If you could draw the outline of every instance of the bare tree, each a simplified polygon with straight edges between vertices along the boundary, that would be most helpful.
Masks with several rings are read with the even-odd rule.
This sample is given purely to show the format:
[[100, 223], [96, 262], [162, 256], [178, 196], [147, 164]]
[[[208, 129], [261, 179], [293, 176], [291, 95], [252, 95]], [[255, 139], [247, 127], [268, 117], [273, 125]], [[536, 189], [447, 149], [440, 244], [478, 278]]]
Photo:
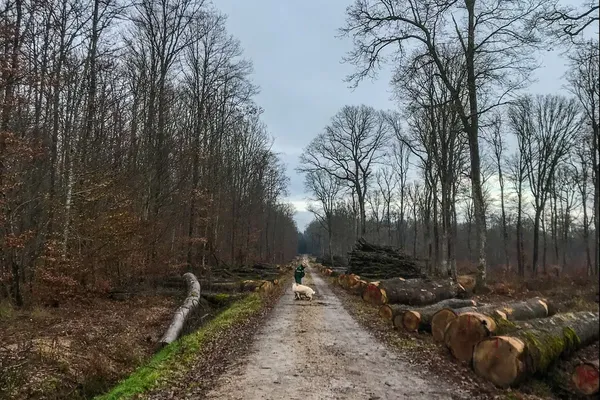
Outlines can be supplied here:
[[[434, 65], [415, 60], [411, 67], [396, 75], [394, 82], [398, 98], [402, 98], [406, 106], [406, 113], [411, 135], [407, 142], [408, 146], [429, 170], [424, 172], [431, 176], [430, 181], [439, 182], [440, 194], [440, 201], [438, 201], [437, 189], [433, 192], [434, 196], [432, 200], [435, 246], [438, 247], [438, 202], [441, 207], [441, 265], [435, 268], [442, 268], [438, 273], [449, 274], [456, 277], [455, 243], [452, 212], [453, 188], [459, 177], [458, 173], [462, 159], [466, 156], [468, 147], [466, 138], [462, 131], [459, 116], [453, 105], [452, 97], [446, 86], [436, 74]], [[453, 71], [450, 78], [457, 82], [464, 78], [458, 60], [451, 54], [445, 54], [444, 62], [458, 64], [456, 68], [447, 68]], [[401, 141], [407, 139], [400, 137]]]
[[408, 187], [407, 180], [409, 168], [409, 161], [410, 153], [408, 148], [403, 141], [397, 141], [392, 145], [392, 150], [394, 157], [394, 170], [397, 175], [399, 197], [398, 208], [397, 232], [398, 238], [398, 245], [403, 248], [405, 246], [407, 233], [406, 230], [406, 216], [407, 193]]
[[506, 267], [510, 269], [509, 244], [509, 240], [505, 202], [505, 183], [503, 171], [505, 145], [503, 141], [502, 128], [502, 120], [500, 114], [495, 114], [492, 121], [489, 140], [491, 144], [495, 162], [496, 164], [498, 181], [500, 189], [501, 222], [502, 228], [503, 247]]
[[585, 30], [595, 24], [597, 25], [600, 20], [598, 13], [600, 6], [595, 0], [583, 0], [581, 6], [576, 6], [569, 4], [555, 4], [552, 10], [541, 14], [541, 17], [558, 36], [560, 38], [568, 38], [575, 42], [577, 37], [582, 35]]
[[[347, 23], [342, 33], [353, 38], [355, 45], [347, 60], [358, 66], [359, 70], [348, 78], [356, 83], [365, 77], [373, 74], [392, 44], [398, 48], [394, 55], [394, 61], [399, 61], [401, 67], [406, 66], [406, 45], [417, 44], [417, 58], [425, 59], [432, 63], [449, 91], [456, 110], [459, 114], [462, 127], [468, 138], [470, 152], [472, 193], [476, 223], [479, 258], [479, 273], [478, 286], [485, 285], [486, 273], [486, 221], [481, 179], [479, 136], [480, 117], [489, 109], [501, 103], [505, 94], [522, 85], [535, 65], [532, 61], [533, 51], [540, 42], [532, 23], [538, 11], [549, 4], [549, 0], [530, 0], [508, 4], [501, 0], [428, 1], [399, 3], [393, 0], [357, 0], [347, 9]], [[459, 54], [466, 72], [466, 81], [453, 82], [441, 54], [456, 43], [460, 43]], [[461, 27], [453, 12], [466, 13], [466, 24]], [[465, 103], [461, 94], [464, 86], [468, 95]], [[486, 105], [485, 94], [491, 100]]]
[[302, 166], [298, 169], [303, 172], [318, 171], [324, 171], [346, 183], [356, 194], [360, 218], [360, 231], [362, 236], [366, 234], [366, 212], [365, 205], [371, 177], [374, 171], [373, 167], [378, 163], [383, 155], [382, 151], [387, 143], [387, 128], [382, 117], [381, 113], [371, 107], [363, 106], [345, 106], [333, 117], [331, 123], [326, 127], [324, 132], [317, 136], [304, 151], [301, 157]]
[[339, 179], [323, 170], [317, 170], [306, 173], [305, 178], [305, 187], [314, 197], [311, 199], [319, 204], [309, 206], [309, 211], [311, 211], [322, 226], [327, 230], [329, 253], [332, 265], [334, 265], [333, 241], [333, 218], [336, 204], [343, 187]]
[[591, 160], [592, 179], [594, 188], [593, 201], [593, 217], [595, 225], [594, 234], [595, 251], [594, 270], [595, 275], [600, 274], [600, 170], [600, 69], [600, 52], [598, 40], [593, 40], [575, 49], [570, 56], [571, 66], [568, 77], [569, 88], [581, 105], [584, 111], [586, 124], [590, 127], [590, 135], [585, 138], [583, 142], [588, 150]]
[[[387, 243], [391, 245], [392, 243], [392, 227], [391, 206], [398, 179], [395, 179], [395, 175], [392, 169], [388, 167], [381, 169], [376, 175], [376, 178], [380, 193], [383, 199], [383, 205], [385, 216], [385, 222], [387, 226], [388, 235], [387, 236]], [[388, 156], [388, 164], [393, 166], [392, 158]]]
[[594, 274], [595, 270], [592, 266], [592, 261], [590, 245], [590, 233], [589, 235], [590, 220], [588, 212], [588, 200], [589, 192], [588, 188], [589, 180], [590, 161], [588, 152], [584, 145], [579, 144], [576, 149], [576, 161], [573, 165], [574, 173], [574, 177], [581, 200], [583, 213], [582, 230], [582, 236], [585, 243], [586, 263], [586, 269], [589, 276]]
[[511, 128], [521, 142], [521, 150], [524, 154], [524, 158], [529, 186], [534, 199], [534, 233], [532, 259], [533, 275], [537, 273], [539, 257], [539, 231], [542, 215], [552, 188], [553, 180], [559, 166], [564, 162], [580, 131], [581, 113], [576, 100], [554, 95], [538, 96], [537, 97], [525, 96], [509, 108], [509, 124]]

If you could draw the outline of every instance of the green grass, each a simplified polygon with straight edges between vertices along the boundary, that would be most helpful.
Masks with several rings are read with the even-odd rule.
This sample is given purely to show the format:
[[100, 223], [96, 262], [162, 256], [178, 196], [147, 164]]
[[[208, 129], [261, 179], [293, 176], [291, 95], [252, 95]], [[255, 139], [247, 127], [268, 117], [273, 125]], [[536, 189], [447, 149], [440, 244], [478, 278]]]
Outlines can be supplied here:
[[7, 301], [1, 301], [0, 304], [0, 321], [5, 320], [9, 320], [13, 318], [15, 313], [14, 314], [14, 309], [11, 303]]
[[128, 399], [134, 396], [148, 391], [159, 386], [175, 375], [190, 369], [203, 346], [206, 342], [218, 336], [237, 322], [244, 320], [254, 314], [261, 309], [262, 301], [259, 295], [252, 294], [234, 303], [208, 323], [205, 327], [189, 335], [183, 337], [164, 348], [150, 359], [147, 364], [139, 368], [131, 375], [120, 383], [107, 394], [96, 397], [96, 400]]

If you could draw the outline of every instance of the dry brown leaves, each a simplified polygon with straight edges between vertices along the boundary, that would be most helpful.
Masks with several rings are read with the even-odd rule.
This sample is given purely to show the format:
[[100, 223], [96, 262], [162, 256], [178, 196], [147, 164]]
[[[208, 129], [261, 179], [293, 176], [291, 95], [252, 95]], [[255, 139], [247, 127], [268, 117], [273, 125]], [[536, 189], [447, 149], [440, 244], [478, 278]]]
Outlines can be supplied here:
[[77, 303], [69, 303], [57, 308], [37, 308], [26, 311], [18, 311], [9, 319], [2, 320], [0, 328], [0, 398], [22, 399], [87, 397], [106, 390], [120, 379], [126, 376], [143, 360], [153, 353], [153, 338], [157, 337], [168, 323], [174, 306], [174, 299], [164, 296], [147, 295], [135, 297], [125, 302], [117, 302], [105, 299], [91, 299]]

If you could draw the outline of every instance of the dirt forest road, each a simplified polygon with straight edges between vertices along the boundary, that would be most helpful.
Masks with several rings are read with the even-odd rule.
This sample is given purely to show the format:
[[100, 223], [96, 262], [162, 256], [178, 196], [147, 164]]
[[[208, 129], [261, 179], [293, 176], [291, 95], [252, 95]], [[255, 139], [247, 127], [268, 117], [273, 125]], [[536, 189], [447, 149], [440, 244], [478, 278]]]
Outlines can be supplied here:
[[216, 386], [205, 398], [212, 400], [223, 399], [312, 400], [341, 399], [447, 399], [458, 398], [452, 388], [417, 370], [377, 340], [355, 321], [326, 283], [315, 272], [309, 269], [303, 282], [314, 288], [317, 293], [312, 302], [295, 300], [290, 287], [282, 297], [267, 322], [256, 335], [249, 355], [230, 368], [219, 380]]

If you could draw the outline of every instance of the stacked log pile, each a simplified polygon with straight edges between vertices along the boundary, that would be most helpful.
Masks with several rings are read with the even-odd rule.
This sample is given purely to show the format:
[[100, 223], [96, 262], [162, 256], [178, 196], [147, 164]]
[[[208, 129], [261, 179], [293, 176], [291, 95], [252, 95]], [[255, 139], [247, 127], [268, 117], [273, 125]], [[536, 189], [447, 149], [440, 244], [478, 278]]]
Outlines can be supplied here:
[[[378, 314], [389, 322], [395, 329], [410, 332], [430, 333], [434, 340], [447, 348], [451, 356], [473, 368], [475, 373], [500, 387], [513, 387], [535, 375], [553, 379], [548, 374], [559, 358], [569, 357], [573, 352], [599, 340], [600, 329], [598, 312], [575, 312], [558, 313], [557, 306], [547, 299], [538, 297], [526, 300], [495, 304], [482, 304], [467, 298], [472, 291], [474, 280], [472, 276], [460, 276], [456, 282], [449, 279], [428, 279], [421, 276], [400, 276], [384, 279], [379, 266], [370, 269], [355, 262], [356, 258], [350, 257], [351, 272], [337, 276], [335, 282], [350, 293], [360, 295], [365, 302], [378, 306]], [[580, 361], [572, 366], [567, 375], [571, 390], [585, 396], [597, 394], [599, 385], [598, 359]], [[323, 266], [319, 270], [325, 275], [331, 275], [331, 270]], [[370, 246], [379, 250], [381, 246], [372, 246], [365, 243], [360, 251]]]
[[[454, 312], [455, 317], [449, 321], [444, 329], [443, 343], [450, 349], [453, 356], [460, 361], [470, 363], [473, 355], [474, 347], [482, 340], [493, 335], [497, 335], [516, 331], [519, 327], [515, 322], [549, 317], [554, 314], [555, 309], [546, 299], [535, 298], [527, 301], [509, 303], [505, 305], [490, 305], [478, 308], [464, 308]], [[437, 332], [442, 328], [436, 327]]]
[[363, 279], [374, 280], [387, 279], [399, 277], [406, 279], [417, 278], [424, 278], [425, 276], [422, 271], [422, 266], [420, 262], [402, 251], [389, 246], [381, 246], [368, 243], [362, 238], [357, 241], [353, 250], [349, 254], [349, 259], [348, 272], [361, 276]]
[[393, 278], [368, 284], [362, 295], [363, 300], [368, 303], [378, 306], [385, 304], [402, 304], [420, 306], [432, 304], [444, 300], [459, 297], [464, 297], [467, 293], [463, 287], [450, 279], [440, 279], [436, 280], [424, 279], [413, 279]]
[[425, 307], [419, 308], [408, 307], [405, 305], [391, 305], [387, 304], [380, 307], [379, 314], [382, 318], [390, 320], [395, 328], [400, 329], [404, 329], [409, 332], [431, 332], [431, 321], [434, 314], [442, 309], [450, 308], [448, 309], [476, 306], [477, 301], [469, 299], [462, 299], [450, 298]]

